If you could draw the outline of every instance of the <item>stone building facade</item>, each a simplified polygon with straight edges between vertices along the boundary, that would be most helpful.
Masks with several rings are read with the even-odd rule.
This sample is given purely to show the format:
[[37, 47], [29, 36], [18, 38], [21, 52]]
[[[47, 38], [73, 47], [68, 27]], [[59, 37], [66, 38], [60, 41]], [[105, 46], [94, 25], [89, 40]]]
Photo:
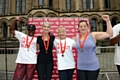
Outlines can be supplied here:
[[9, 29], [9, 27], [17, 15], [18, 16], [22, 16], [24, 21], [24, 23], [18, 23], [15, 25], [15, 29], [23, 32], [26, 33], [26, 29], [27, 21], [29, 17], [85, 17], [89, 18], [91, 27], [91, 31], [106, 31], [106, 23], [101, 19], [101, 15], [106, 14], [110, 15], [110, 19], [113, 26], [119, 22], [120, 22], [120, 0], [0, 0], [0, 41], [6, 39], [7, 41], [16, 40], [12, 34], [10, 34]]

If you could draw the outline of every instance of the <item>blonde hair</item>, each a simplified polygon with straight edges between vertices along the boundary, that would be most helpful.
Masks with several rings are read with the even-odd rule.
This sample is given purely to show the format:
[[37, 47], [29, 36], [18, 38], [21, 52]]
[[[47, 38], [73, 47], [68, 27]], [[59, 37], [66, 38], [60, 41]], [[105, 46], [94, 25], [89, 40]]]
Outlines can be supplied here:
[[61, 25], [58, 29], [58, 32], [61, 30], [66, 32], [66, 28], [62, 26]]
[[43, 22], [42, 28], [43, 26], [44, 28], [44, 24], [48, 24], [50, 28], [50, 23], [48, 22]]

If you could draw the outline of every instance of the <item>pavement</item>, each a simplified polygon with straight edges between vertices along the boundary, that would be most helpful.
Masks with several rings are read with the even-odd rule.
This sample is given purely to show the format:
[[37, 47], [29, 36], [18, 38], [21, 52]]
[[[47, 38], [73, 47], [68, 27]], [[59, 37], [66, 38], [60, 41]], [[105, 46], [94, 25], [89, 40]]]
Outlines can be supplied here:
[[[120, 80], [120, 76], [119, 78], [118, 73], [115, 65], [114, 64], [114, 54], [111, 50], [113, 49], [110, 49], [106, 51], [102, 50], [104, 51], [99, 54], [97, 54], [97, 56], [100, 62], [100, 73], [98, 77], [98, 80]], [[0, 54], [0, 80], [7, 80], [12, 80], [13, 76], [13, 72], [14, 72], [16, 66], [15, 61], [17, 56], [16, 52], [17, 54], [17, 48], [15, 52], [14, 50], [14, 53], [5, 55], [6, 54]], [[7, 66], [8, 74], [7, 79], [6, 78], [6, 72], [5, 74], [6, 70], [5, 72], [6, 68], [6, 65]]]
[[[108, 75], [106, 76], [106, 74], [103, 74], [101, 73], [99, 75], [97, 80], [120, 80], [120, 77], [118, 77], [118, 73], [108, 73]], [[13, 77], [13, 73], [8, 73], [8, 79], [6, 79], [6, 73], [0, 73], [0, 80], [12, 80]], [[108, 77], [107, 77], [108, 76]]]

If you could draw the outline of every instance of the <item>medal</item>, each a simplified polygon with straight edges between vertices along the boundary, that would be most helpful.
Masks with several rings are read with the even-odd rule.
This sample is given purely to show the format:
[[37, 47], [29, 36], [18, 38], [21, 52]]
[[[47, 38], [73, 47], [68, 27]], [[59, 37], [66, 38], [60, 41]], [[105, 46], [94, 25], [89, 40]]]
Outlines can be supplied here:
[[81, 34], [80, 36], [79, 43], [81, 50], [82, 53], [83, 51], [84, 44], [88, 35], [88, 32], [85, 36], [85, 39], [84, 37], [82, 44], [80, 40], [82, 36]]
[[60, 43], [60, 47], [62, 55], [63, 58], [64, 56], [65, 49], [66, 47], [66, 41], [65, 39], [64, 46], [63, 48], [62, 45], [61, 40]]
[[45, 42], [44, 37], [43, 35], [42, 38], [44, 45], [46, 52], [47, 53], [48, 53], [49, 41], [50, 38], [48, 34], [48, 38], [47, 42]]
[[27, 35], [26, 42], [26, 46], [29, 52], [29, 48], [31, 43], [34, 38], [33, 36], [29, 43], [28, 42], [28, 37]]

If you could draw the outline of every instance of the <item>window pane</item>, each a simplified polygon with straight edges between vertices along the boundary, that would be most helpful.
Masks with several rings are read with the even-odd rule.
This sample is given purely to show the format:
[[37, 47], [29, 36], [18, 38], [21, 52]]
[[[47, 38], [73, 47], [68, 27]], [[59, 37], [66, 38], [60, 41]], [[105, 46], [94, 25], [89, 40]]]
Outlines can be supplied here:
[[9, 3], [8, 0], [6, 0], [5, 7], [5, 14], [9, 13], [8, 12], [8, 7]]
[[23, 5], [22, 10], [22, 12], [25, 12], [25, 7]]
[[53, 0], [49, 0], [49, 6], [52, 7], [53, 5]]
[[2, 4], [0, 4], [0, 14], [2, 14]]
[[111, 24], [112, 22], [112, 27], [117, 24], [117, 18], [113, 18]]
[[90, 24], [91, 22], [91, 27], [92, 31], [96, 31], [96, 20], [92, 19], [94, 20], [91, 20]]
[[16, 12], [19, 13], [20, 11], [20, 0], [16, 0]]
[[103, 19], [103, 31], [106, 32], [107, 26], [106, 27], [106, 23]]
[[86, 7], [87, 5], [86, 4], [86, 0], [83, 0], [83, 9], [84, 9], [88, 8]]
[[4, 21], [2, 25], [3, 25], [3, 37], [7, 37], [7, 30], [8, 32], [7, 27], [7, 25]]
[[25, 0], [22, 0], [22, 6], [25, 6]]
[[6, 8], [5, 10], [5, 14], [7, 14], [8, 13], [8, 9]]
[[5, 0], [0, 0], [0, 3], [3, 3], [4, 1]]
[[90, 0], [90, 9], [93, 9], [93, 0]]
[[17, 13], [19, 13], [19, 7], [17, 7], [16, 10]]
[[2, 14], [3, 13], [4, 5], [3, 1], [5, 0], [0, 0], [0, 14]]
[[22, 12], [25, 12], [26, 8], [26, 0], [22, 0]]
[[71, 9], [71, 0], [66, 0], [66, 9], [69, 10]]
[[43, 0], [39, 0], [38, 3], [39, 1], [39, 6], [43, 5]]
[[105, 0], [105, 8], [110, 8], [110, 0]]

